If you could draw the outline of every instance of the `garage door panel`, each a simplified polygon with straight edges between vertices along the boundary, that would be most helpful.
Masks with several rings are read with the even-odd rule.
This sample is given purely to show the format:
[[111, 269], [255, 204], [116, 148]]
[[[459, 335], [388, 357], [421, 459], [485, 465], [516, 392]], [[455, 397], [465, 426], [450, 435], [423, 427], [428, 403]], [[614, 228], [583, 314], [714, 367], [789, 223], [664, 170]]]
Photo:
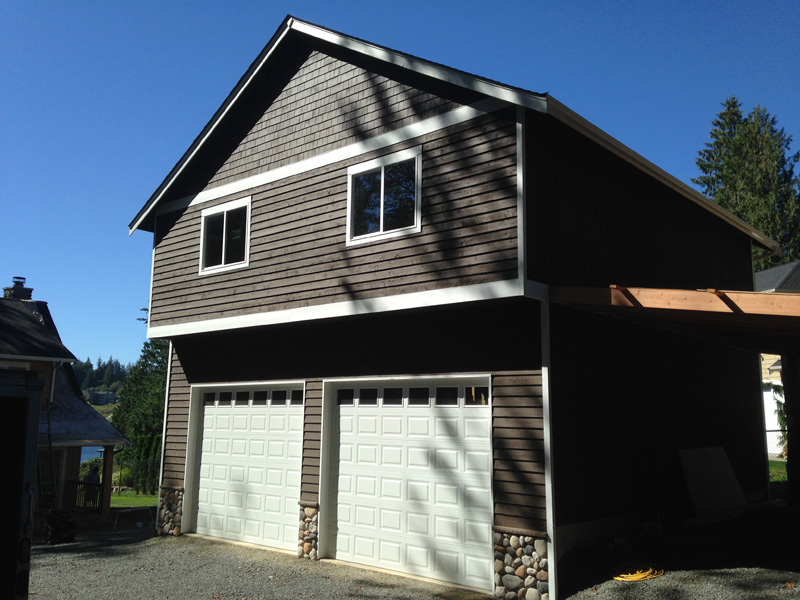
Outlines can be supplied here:
[[274, 547], [295, 550], [297, 545], [297, 503], [300, 497], [302, 433], [302, 405], [249, 404], [250, 393], [239, 391], [236, 395], [236, 403], [218, 404], [204, 400], [204, 416], [196, 529], [201, 533]]
[[[492, 517], [493, 509], [491, 493], [492, 467], [490, 406], [465, 406], [463, 398], [447, 397], [448, 406], [435, 406], [432, 396], [427, 406], [424, 400], [412, 404], [407, 396], [390, 406], [374, 400], [375, 382], [364, 382], [363, 386], [370, 389], [369, 402], [360, 405], [360, 390], [346, 390], [341, 396], [334, 390], [337, 401], [335, 418], [338, 424], [338, 459], [336, 527], [336, 557], [342, 559], [489, 589], [493, 588]], [[457, 387], [448, 381], [448, 391]]]

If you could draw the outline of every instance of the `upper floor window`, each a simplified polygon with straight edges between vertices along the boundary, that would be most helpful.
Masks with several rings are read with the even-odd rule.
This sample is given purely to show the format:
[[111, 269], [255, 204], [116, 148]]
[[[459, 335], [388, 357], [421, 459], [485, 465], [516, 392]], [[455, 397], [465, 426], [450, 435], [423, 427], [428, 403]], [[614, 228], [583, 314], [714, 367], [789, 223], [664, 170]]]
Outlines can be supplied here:
[[421, 229], [420, 191], [421, 187], [421, 147], [415, 147], [348, 168], [348, 205], [347, 244], [354, 244], [417, 232]]
[[249, 256], [250, 196], [203, 210], [201, 214], [202, 221], [200, 273], [211, 273], [248, 265]]

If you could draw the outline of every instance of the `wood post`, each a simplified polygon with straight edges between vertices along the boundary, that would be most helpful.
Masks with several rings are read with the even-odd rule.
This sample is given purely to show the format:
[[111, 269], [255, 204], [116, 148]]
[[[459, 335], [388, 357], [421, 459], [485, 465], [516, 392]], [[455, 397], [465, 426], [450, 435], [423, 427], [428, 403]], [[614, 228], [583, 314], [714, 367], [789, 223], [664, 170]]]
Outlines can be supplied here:
[[103, 473], [102, 480], [103, 481], [101, 515], [105, 516], [110, 516], [110, 502], [112, 490], [113, 480], [114, 446], [104, 446], [103, 461]]
[[800, 357], [796, 356], [783, 355], [781, 359], [782, 371], [782, 379], [784, 391], [784, 408], [786, 416], [787, 432], [787, 488], [789, 505], [800, 506], [800, 455], [800, 442], [797, 422], [800, 409]]

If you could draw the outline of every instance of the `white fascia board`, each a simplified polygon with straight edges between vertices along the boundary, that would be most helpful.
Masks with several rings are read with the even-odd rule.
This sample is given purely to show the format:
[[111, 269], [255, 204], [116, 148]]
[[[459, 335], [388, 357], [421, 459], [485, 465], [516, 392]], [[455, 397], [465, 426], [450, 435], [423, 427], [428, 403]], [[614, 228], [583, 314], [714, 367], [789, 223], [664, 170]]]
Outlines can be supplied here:
[[327, 42], [420, 74], [514, 104], [546, 113], [547, 107], [545, 97], [519, 90], [447, 67], [439, 65], [347, 36], [293, 18], [288, 24], [289, 28]]
[[197, 194], [174, 200], [159, 207], [158, 214], [165, 213], [190, 207], [227, 196], [241, 193], [251, 189], [357, 157], [368, 152], [378, 150], [456, 125], [467, 122], [502, 108], [503, 104], [496, 101], [484, 101], [468, 106], [463, 106], [451, 111], [372, 138], [274, 169], [203, 191]]
[[222, 331], [235, 329], [300, 322], [321, 319], [335, 318], [380, 313], [453, 304], [518, 297], [523, 296], [524, 288], [517, 280], [502, 281], [396, 295], [392, 296], [303, 307], [253, 314], [161, 326], [148, 326], [147, 337], [168, 339], [178, 336]]
[[648, 175], [692, 201], [746, 234], [772, 253], [781, 253], [780, 245], [766, 235], [731, 213], [701, 193], [649, 161], [576, 113], [551, 96], [547, 96], [547, 113], [576, 131], [635, 166]]

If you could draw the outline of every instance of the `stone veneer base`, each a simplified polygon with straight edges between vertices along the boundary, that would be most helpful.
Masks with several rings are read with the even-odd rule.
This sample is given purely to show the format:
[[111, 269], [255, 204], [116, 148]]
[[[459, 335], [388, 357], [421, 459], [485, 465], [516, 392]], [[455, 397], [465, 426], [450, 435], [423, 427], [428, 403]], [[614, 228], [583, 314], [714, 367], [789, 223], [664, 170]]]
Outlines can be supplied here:
[[301, 505], [299, 513], [299, 533], [297, 557], [313, 560], [317, 560], [318, 556], [318, 517], [319, 511], [317, 505]]
[[504, 600], [549, 600], [547, 545], [546, 540], [522, 534], [518, 535], [506, 533], [494, 532], [494, 557], [495, 597]]
[[158, 510], [157, 531], [158, 535], [170, 535], [179, 536], [181, 532], [181, 526], [183, 506], [184, 490], [167, 487], [162, 486], [160, 490]]

